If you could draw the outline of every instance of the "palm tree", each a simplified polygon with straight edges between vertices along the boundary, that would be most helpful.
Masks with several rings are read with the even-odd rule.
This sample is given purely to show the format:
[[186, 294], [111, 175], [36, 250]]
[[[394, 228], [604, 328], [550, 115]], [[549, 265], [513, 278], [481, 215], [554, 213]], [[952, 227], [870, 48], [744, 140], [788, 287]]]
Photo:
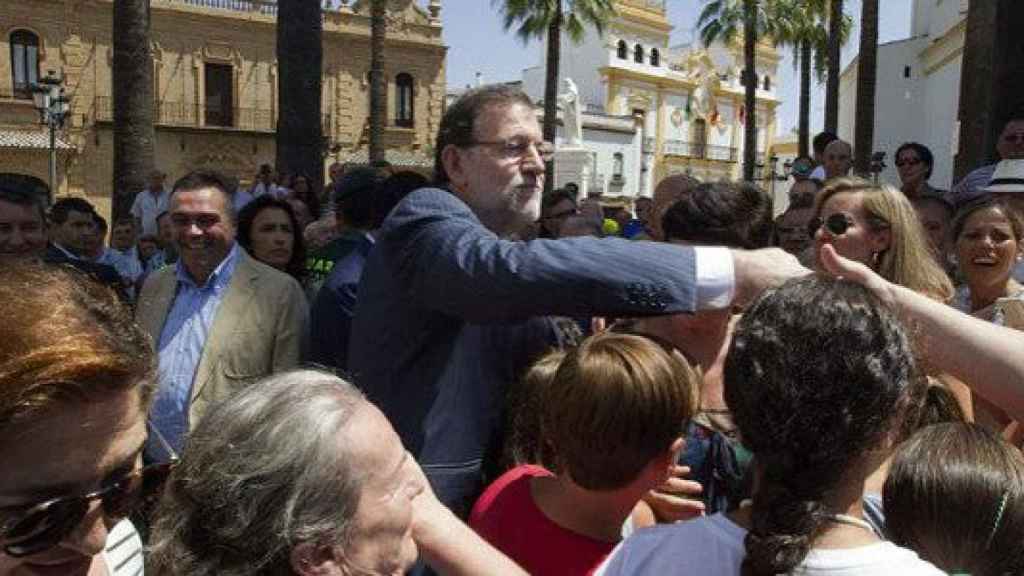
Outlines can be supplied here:
[[322, 17], [319, 3], [306, 0], [278, 0], [277, 35], [277, 55], [279, 70], [278, 88], [279, 92], [279, 116], [276, 135], [276, 164], [279, 170], [306, 174], [315, 180], [315, 189], [320, 189], [323, 178], [323, 160], [324, 148], [321, 93], [322, 79]]
[[[574, 43], [582, 42], [586, 26], [593, 26], [600, 35], [603, 31], [604, 26], [615, 13], [615, 0], [492, 0], [493, 3], [500, 3], [504, 18], [504, 26], [506, 30], [517, 27], [517, 34], [525, 43], [532, 39], [546, 37], [547, 42], [543, 132], [544, 141], [553, 142], [556, 136], [557, 106], [557, 96], [561, 51], [560, 37], [563, 29]], [[545, 193], [549, 193], [553, 187], [554, 177], [553, 161], [546, 164]]]
[[386, 119], [386, 108], [387, 86], [383, 68], [384, 56], [384, 46], [386, 35], [386, 0], [371, 0], [371, 47], [370, 90], [369, 141], [369, 161], [372, 163], [384, 161], [386, 156], [384, 141], [384, 130]]
[[[810, 145], [810, 89], [812, 77], [820, 84], [825, 80], [827, 67], [828, 39], [827, 24], [829, 5], [829, 0], [781, 0], [776, 3], [777, 16], [773, 19], [780, 25], [776, 35], [779, 42], [793, 48], [794, 68], [798, 68], [800, 76], [798, 156], [808, 156]], [[841, 20], [841, 42], [845, 43], [852, 27], [852, 19], [845, 15]]]
[[871, 167], [871, 158], [873, 150], [874, 118], [877, 66], [879, 0], [862, 0], [860, 49], [858, 67], [858, 84], [857, 89], [854, 146], [854, 170], [860, 174], [868, 174]]
[[756, 45], [759, 37], [773, 36], [779, 24], [773, 19], [778, 13], [771, 0], [715, 0], [706, 4], [699, 17], [697, 24], [703, 44], [709, 46], [716, 41], [720, 40], [726, 43], [732, 43], [742, 29], [744, 37], [743, 43], [745, 67], [743, 81], [745, 88], [745, 120], [743, 178], [748, 181], [754, 181], [756, 162], [756, 90], [758, 85], [756, 67]]
[[843, 8], [843, 0], [830, 0], [828, 44], [828, 72], [826, 90], [825, 125], [825, 130], [834, 133], [838, 131], [838, 113], [841, 48], [843, 41], [841, 30], [844, 13]]
[[128, 216], [136, 194], [145, 188], [148, 175], [154, 166], [153, 73], [149, 34], [150, 26], [150, 11], [149, 0], [121, 0], [114, 2], [113, 29], [119, 32], [113, 35], [113, 60], [112, 67], [114, 138], [112, 221]]

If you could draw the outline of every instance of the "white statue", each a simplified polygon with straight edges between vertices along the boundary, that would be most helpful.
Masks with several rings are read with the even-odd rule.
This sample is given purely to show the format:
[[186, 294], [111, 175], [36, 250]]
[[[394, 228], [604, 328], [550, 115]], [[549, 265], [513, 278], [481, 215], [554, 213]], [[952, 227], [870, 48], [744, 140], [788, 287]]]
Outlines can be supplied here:
[[719, 89], [720, 80], [718, 74], [708, 53], [703, 50], [693, 50], [686, 59], [686, 66], [687, 74], [697, 85], [693, 92], [692, 111], [697, 117], [711, 121], [717, 112], [715, 93]]
[[559, 95], [558, 99], [562, 107], [565, 147], [579, 147], [582, 143], [582, 128], [581, 109], [578, 90], [574, 82], [569, 78], [565, 78], [564, 83], [566, 91]]

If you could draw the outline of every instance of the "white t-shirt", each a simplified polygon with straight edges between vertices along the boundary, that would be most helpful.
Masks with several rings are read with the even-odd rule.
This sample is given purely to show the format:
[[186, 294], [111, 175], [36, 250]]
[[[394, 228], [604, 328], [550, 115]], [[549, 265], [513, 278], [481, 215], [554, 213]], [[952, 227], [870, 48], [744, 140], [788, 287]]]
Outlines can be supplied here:
[[[739, 576], [745, 554], [744, 540], [747, 531], [721, 514], [670, 525], [662, 525], [640, 530], [617, 546], [609, 557], [595, 572], [595, 576], [694, 574], [713, 576]], [[901, 576], [943, 576], [943, 572], [918, 557], [915, 552], [896, 546], [888, 541], [867, 546], [845, 549], [815, 549], [810, 551], [803, 562], [791, 573], [795, 576], [879, 576], [897, 574]]]
[[102, 555], [110, 576], [143, 576], [144, 570], [143, 545], [139, 535], [133, 525], [128, 519], [124, 519], [115, 525], [108, 534], [106, 545]]

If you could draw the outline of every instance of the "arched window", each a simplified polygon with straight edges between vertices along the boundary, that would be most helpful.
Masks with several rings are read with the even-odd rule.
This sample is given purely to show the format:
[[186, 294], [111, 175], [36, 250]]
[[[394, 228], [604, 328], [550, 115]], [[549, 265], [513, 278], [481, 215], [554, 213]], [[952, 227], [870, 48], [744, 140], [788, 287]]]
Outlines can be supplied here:
[[29, 31], [21, 29], [11, 32], [9, 39], [11, 54], [11, 64], [13, 93], [16, 98], [32, 99], [31, 86], [37, 82], [39, 77], [39, 39], [37, 35]]
[[636, 44], [634, 48], [634, 62], [643, 64], [644, 60], [644, 52], [642, 47], [640, 44]]
[[655, 67], [660, 66], [660, 54], [657, 48], [652, 48], [650, 56], [650, 64]]
[[399, 73], [395, 79], [396, 90], [395, 97], [395, 125], [397, 126], [410, 128], [414, 126], [414, 81], [412, 76], [407, 73]]
[[763, 86], [763, 90], [766, 91], [770, 91], [771, 89], [771, 79], [769, 75], [765, 75], [764, 77]]
[[623, 60], [627, 59], [628, 55], [628, 44], [623, 40], [619, 40], [617, 47], [617, 54], [618, 58]]

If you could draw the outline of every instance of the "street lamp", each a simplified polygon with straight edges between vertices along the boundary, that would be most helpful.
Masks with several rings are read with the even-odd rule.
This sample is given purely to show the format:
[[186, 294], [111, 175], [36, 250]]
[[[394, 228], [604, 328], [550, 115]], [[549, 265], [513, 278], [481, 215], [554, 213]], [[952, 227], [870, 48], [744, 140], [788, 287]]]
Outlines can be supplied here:
[[57, 76], [55, 72], [50, 69], [47, 76], [40, 79], [38, 83], [32, 85], [31, 89], [34, 105], [40, 116], [41, 123], [47, 126], [49, 130], [49, 202], [52, 203], [57, 180], [56, 173], [56, 133], [58, 129], [62, 128], [70, 108], [70, 99], [64, 94], [63, 78]]

